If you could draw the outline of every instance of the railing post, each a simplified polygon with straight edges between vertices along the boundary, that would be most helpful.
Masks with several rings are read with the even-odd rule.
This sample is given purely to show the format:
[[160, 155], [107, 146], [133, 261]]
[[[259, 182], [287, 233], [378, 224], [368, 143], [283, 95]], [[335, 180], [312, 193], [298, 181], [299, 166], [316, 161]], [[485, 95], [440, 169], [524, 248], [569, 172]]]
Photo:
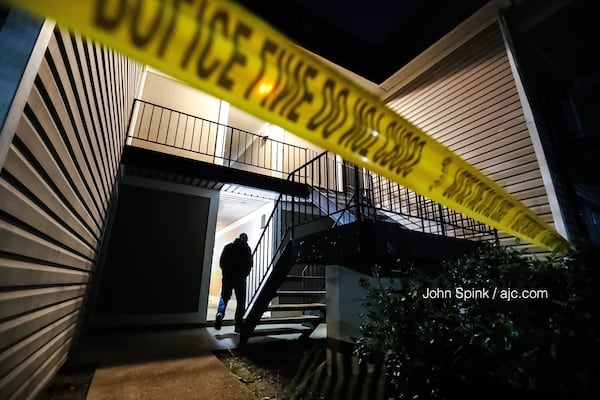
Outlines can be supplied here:
[[290, 236], [290, 240], [294, 241], [294, 218], [296, 214], [295, 209], [295, 197], [296, 196], [292, 195], [292, 199], [291, 216], [291, 223], [289, 228]]
[[[233, 128], [231, 128], [230, 140], [229, 151], [227, 159], [228, 159], [228, 166], [231, 166], [231, 158], [232, 150], [233, 132]], [[238, 139], [239, 141], [239, 138]]]
[[[284, 166], [285, 154], [285, 146], [283, 143], [279, 143], [277, 147], [281, 147], [281, 158], [280, 158], [277, 156], [276, 155], [277, 160], [281, 159], [281, 169], [282, 177], [285, 170]], [[279, 161], [277, 164], [277, 167], [279, 167]]]
[[443, 208], [441, 204], [438, 204], [439, 213], [440, 217], [440, 220], [441, 232], [443, 236], [446, 236], [444, 224], [443, 213]]
[[[129, 119], [128, 129], [128, 133], [126, 139], [126, 144], [131, 144], [134, 137], [135, 126], [138, 120], [138, 116], [140, 107], [140, 103], [138, 99], [134, 99], [134, 102]], [[138, 128], [138, 132], [136, 136], [139, 136], [139, 129], [141, 129], [141, 122], [143, 119], [145, 108], [145, 104], [143, 104], [142, 115], [140, 118], [140, 124]]]
[[[217, 164], [217, 148], [219, 144], [219, 135], [218, 128], [215, 135], [215, 141], [213, 150], [212, 155], [213, 153], [213, 163]], [[211, 135], [211, 130], [212, 122], [207, 120], [208, 124], [208, 136], [210, 139]], [[203, 132], [204, 123], [204, 120], [202, 120], [201, 131], [201, 136]]]
[[[303, 164], [307, 163], [308, 161], [308, 148], [304, 148], [305, 157], [304, 160]], [[294, 166], [295, 169], [299, 167], [300, 166]]]
[[361, 206], [361, 191], [362, 189], [359, 184], [359, 171], [357, 166], [353, 164], [354, 171], [355, 191], [356, 216], [356, 220], [360, 222], [364, 221], [363, 220]]

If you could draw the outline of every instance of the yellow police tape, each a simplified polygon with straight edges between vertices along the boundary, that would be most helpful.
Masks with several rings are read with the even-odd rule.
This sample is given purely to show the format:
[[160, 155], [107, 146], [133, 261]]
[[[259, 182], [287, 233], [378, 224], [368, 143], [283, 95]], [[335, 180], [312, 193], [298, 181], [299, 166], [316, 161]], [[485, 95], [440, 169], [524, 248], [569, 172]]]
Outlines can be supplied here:
[[262, 21], [231, 1], [207, 0], [0, 0], [22, 8], [40, 16], [55, 19], [60, 25], [78, 32], [224, 100], [256, 116], [280, 126], [356, 164], [375, 172], [446, 206], [512, 235], [550, 250], [567, 251], [568, 243], [548, 225], [503, 189], [421, 130], [391, 110], [376, 97], [336, 72], [316, 57], [291, 42]]

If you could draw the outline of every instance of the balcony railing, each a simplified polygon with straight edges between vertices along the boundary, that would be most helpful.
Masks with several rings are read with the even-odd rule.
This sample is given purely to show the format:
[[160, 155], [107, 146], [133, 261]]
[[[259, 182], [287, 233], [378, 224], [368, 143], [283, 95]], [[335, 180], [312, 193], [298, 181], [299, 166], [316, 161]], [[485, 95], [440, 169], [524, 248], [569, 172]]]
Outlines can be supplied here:
[[311, 219], [320, 216], [332, 216], [337, 221], [347, 222], [350, 214], [352, 220], [387, 220], [396, 222], [408, 229], [450, 237], [474, 240], [497, 240], [497, 233], [495, 229], [433, 201], [377, 174], [350, 164], [330, 153], [324, 152], [290, 174], [289, 180], [306, 184], [312, 187], [312, 200], [316, 206], [310, 210], [319, 215], [310, 215]]
[[134, 104], [133, 123], [128, 134], [129, 144], [207, 162], [267, 175], [280, 177], [285, 179], [290, 172], [314, 157], [317, 153], [313, 150], [286, 143], [264, 136], [164, 107], [137, 99]]

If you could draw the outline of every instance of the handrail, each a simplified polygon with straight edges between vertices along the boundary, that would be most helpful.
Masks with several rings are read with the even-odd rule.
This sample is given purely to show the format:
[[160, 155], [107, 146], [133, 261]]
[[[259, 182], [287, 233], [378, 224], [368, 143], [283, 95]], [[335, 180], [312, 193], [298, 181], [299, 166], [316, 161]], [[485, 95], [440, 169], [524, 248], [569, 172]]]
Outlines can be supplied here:
[[[264, 282], [270, 271], [273, 262], [280, 251], [284, 242], [286, 235], [291, 241], [293, 237], [294, 218], [282, 220], [284, 201], [291, 201], [294, 203], [294, 196], [280, 194], [275, 203], [273, 210], [266, 222], [263, 230], [252, 253], [254, 266], [247, 280], [246, 310], [259, 293], [259, 289]], [[290, 172], [287, 178], [289, 181], [299, 171], [329, 153], [324, 151], [302, 165]], [[280, 215], [279, 228], [277, 231], [273, 224], [278, 213]], [[267, 235], [274, 235], [269, 239]]]
[[[259, 289], [263, 283], [269, 272], [276, 255], [280, 252], [285, 234], [281, 226], [277, 238], [274, 225], [273, 227], [277, 212], [281, 213], [281, 208], [282, 200], [284, 196], [288, 197], [289, 195], [280, 194], [275, 203], [273, 210], [265, 223], [265, 227], [262, 232], [252, 253], [253, 262], [253, 266], [247, 280], [246, 293], [246, 309], [252, 303], [259, 292]], [[272, 238], [266, 238], [272, 235]]]
[[476, 240], [497, 240], [496, 230], [439, 204], [376, 174], [347, 163], [340, 163], [333, 157], [329, 159], [328, 152], [323, 152], [289, 173], [288, 180], [299, 181], [308, 185], [312, 189], [309, 203], [288, 195], [280, 195], [253, 252], [256, 270], [249, 280], [247, 296], [247, 306], [251, 304], [259, 293], [260, 287], [272, 269], [274, 259], [281, 250], [286, 238], [293, 241], [294, 228], [305, 223], [324, 217], [331, 218], [335, 224], [356, 221], [387, 219], [395, 222], [408, 229], [445, 236]]
[[206, 122], [214, 123], [224, 127], [231, 128], [235, 129], [241, 132], [249, 134], [263, 139], [267, 138], [272, 141], [292, 147], [295, 147], [299, 149], [306, 149], [303, 147], [299, 146], [276, 140], [277, 139], [271, 139], [266, 136], [257, 134], [252, 132], [228, 125], [213, 121], [191, 114], [180, 111], [167, 107], [150, 102], [140, 99], [134, 99], [134, 103], [142, 103], [153, 106], [158, 107], [171, 112], [179, 114], [184, 116], [202, 120]]
[[[357, 191], [356, 190], [346, 202], [345, 205], [344, 210], [346, 210], [350, 209], [352, 202], [356, 200]], [[335, 220], [332, 226], [333, 227], [337, 226], [340, 222], [341, 218], [343, 215], [343, 213], [340, 213], [338, 217]]]
[[200, 117], [139, 99], [135, 99], [128, 139], [133, 146], [156, 148], [157, 145], [159, 150], [181, 156], [269, 175], [277, 174], [282, 177], [303, 164], [317, 152], [313, 150], [288, 143]]
[[299, 171], [307, 165], [312, 163], [316, 160], [326, 155], [327, 155], [328, 151], [323, 151], [325, 152], [320, 153], [310, 160], [309, 160], [304, 164], [298, 167], [289, 173], [287, 179], [290, 180], [290, 179], [295, 173]]
[[344, 215], [349, 216], [344, 221], [389, 219], [409, 229], [446, 236], [476, 240], [497, 240], [496, 230], [430, 200], [380, 176], [347, 163], [340, 163], [334, 158], [328, 158], [328, 152], [323, 152], [289, 173], [288, 180], [297, 181], [307, 184], [311, 189], [311, 196], [308, 202], [294, 196], [280, 195], [253, 252], [256, 270], [249, 280], [246, 306], [250, 305], [259, 293], [260, 287], [272, 270], [274, 261], [286, 242], [294, 239], [294, 228], [305, 223], [324, 217], [332, 218], [336, 224], [341, 222]]
[[[365, 217], [369, 219], [391, 219], [413, 230], [417, 227], [423, 232], [468, 239], [487, 238], [494, 239], [498, 236], [496, 230], [433, 201], [402, 186], [370, 171], [345, 163], [341, 164], [333, 158], [323, 161], [323, 153], [298, 169], [292, 173], [303, 177], [303, 183], [320, 189], [320, 192], [329, 193], [331, 197], [343, 199], [344, 207], [323, 209], [325, 215], [333, 215], [345, 210], [353, 211], [358, 219]], [[310, 164], [319, 163], [325, 166], [325, 171], [318, 168], [316, 172], [302, 174], [302, 170], [308, 170]], [[368, 193], [368, 196], [356, 195], [353, 203], [351, 199], [352, 194]], [[353, 187], [354, 192], [350, 191], [348, 187]], [[306, 179], [310, 175], [313, 180]], [[333, 163], [333, 173], [330, 167]], [[331, 207], [330, 201], [326, 206]]]

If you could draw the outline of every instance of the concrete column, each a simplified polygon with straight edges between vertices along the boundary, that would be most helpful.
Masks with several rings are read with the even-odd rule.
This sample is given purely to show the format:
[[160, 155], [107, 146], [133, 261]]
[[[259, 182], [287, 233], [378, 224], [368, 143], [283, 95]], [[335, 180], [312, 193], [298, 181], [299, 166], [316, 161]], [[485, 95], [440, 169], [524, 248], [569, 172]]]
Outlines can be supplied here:
[[327, 292], [326, 296], [327, 312], [327, 333], [328, 339], [350, 343], [354, 342], [353, 338], [361, 337], [359, 327], [361, 323], [361, 319], [360, 314], [364, 311], [361, 302], [367, 292], [360, 285], [359, 280], [363, 278], [375, 284], [374, 278], [338, 265], [334, 265], [326, 267], [326, 286]]
[[368, 292], [360, 284], [360, 279], [364, 278], [370, 285], [374, 286], [378, 284], [376, 278], [339, 265], [331, 265], [326, 267], [326, 275], [327, 337], [326, 351], [327, 359], [327, 370], [328, 376], [335, 376], [338, 382], [349, 385], [348, 393], [353, 393], [353, 398], [373, 400], [385, 399], [385, 375], [381, 365], [366, 364], [360, 365], [357, 357], [352, 354], [355, 341], [360, 335], [361, 314], [365, 311], [362, 302]]
[[[225, 147], [225, 141], [227, 140], [227, 136], [226, 125], [228, 124], [229, 116], [230, 104], [220, 99], [219, 106], [218, 122], [219, 124], [217, 131], [217, 136], [215, 150], [215, 164], [224, 165]], [[230, 148], [230, 153], [232, 151]]]

